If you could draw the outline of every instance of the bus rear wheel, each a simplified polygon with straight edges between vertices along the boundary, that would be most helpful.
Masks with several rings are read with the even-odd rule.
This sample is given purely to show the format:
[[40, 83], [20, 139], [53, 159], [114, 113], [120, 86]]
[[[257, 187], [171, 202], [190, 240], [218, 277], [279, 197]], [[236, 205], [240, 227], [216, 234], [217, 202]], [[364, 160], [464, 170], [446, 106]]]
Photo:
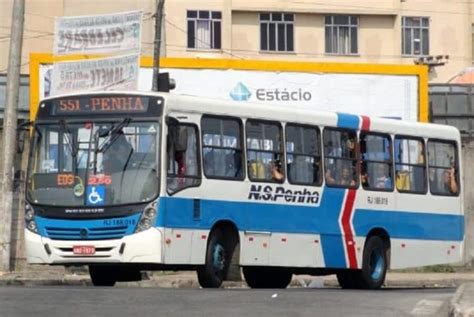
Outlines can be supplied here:
[[90, 265], [89, 268], [89, 272], [92, 283], [95, 286], [114, 286], [117, 281], [117, 271], [114, 267], [110, 266], [100, 266]]
[[261, 267], [243, 267], [243, 273], [245, 280], [249, 287], [254, 288], [286, 288], [290, 284], [292, 277], [292, 272], [283, 268]]
[[217, 288], [221, 286], [225, 278], [226, 278], [233, 251], [235, 247], [231, 241], [225, 239], [221, 229], [217, 228], [212, 231], [210, 235], [207, 247], [206, 254], [205, 265], [197, 269], [198, 280], [201, 287], [206, 288]]
[[359, 278], [360, 288], [367, 289], [379, 289], [384, 283], [388, 265], [387, 260], [387, 250], [383, 241], [379, 236], [371, 236], [367, 241], [364, 248], [362, 269], [360, 272]]

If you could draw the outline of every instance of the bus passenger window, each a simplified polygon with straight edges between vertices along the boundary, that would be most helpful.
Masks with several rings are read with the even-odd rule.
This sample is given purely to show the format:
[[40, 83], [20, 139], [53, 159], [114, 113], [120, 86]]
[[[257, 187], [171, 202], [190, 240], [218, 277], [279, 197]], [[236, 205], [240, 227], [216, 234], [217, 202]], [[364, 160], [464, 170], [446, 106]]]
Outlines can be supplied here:
[[457, 196], [459, 192], [458, 169], [458, 163], [456, 145], [454, 142], [428, 140], [428, 154], [429, 176], [429, 181], [431, 193], [435, 195], [448, 195]]
[[382, 190], [389, 191], [393, 190], [393, 166], [391, 146], [391, 139], [389, 135], [369, 133], [361, 133], [360, 140], [360, 149], [362, 166], [361, 167], [361, 182], [364, 189], [373, 190]]
[[286, 145], [288, 178], [290, 183], [294, 184], [309, 185], [321, 185], [322, 180], [321, 165], [321, 150], [320, 133], [318, 129], [314, 127], [296, 125], [292, 124], [286, 124]]
[[200, 175], [198, 161], [197, 127], [190, 124], [180, 124], [176, 126], [169, 126], [168, 138], [167, 151], [168, 160], [167, 185], [168, 192], [173, 193], [188, 187], [198, 186], [200, 183]]
[[248, 172], [250, 180], [255, 181], [278, 182], [284, 182], [285, 174], [283, 151], [282, 130], [280, 123], [252, 120], [248, 120], [246, 124]]
[[352, 188], [357, 187], [358, 181], [357, 151], [356, 147], [357, 141], [355, 130], [329, 128], [325, 128], [323, 136], [324, 148], [325, 177], [327, 186], [347, 187]]
[[219, 117], [203, 116], [201, 122], [202, 132], [203, 170], [206, 177], [210, 178], [237, 180], [242, 180], [244, 176], [242, 168], [243, 155], [242, 150], [242, 125], [240, 119], [236, 118], [223, 118]]
[[401, 192], [417, 193], [422, 194], [426, 193], [427, 188], [426, 179], [426, 163], [424, 141], [420, 138], [396, 136], [395, 141], [395, 150], [394, 154], [395, 158], [395, 170], [396, 176], [395, 183], [398, 191]]

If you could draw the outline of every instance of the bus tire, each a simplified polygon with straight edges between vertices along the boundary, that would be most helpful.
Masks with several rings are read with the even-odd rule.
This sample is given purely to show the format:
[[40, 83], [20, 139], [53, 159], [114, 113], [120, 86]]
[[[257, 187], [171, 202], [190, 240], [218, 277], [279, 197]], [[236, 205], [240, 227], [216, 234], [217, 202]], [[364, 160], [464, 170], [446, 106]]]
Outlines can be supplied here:
[[387, 251], [384, 244], [383, 240], [377, 236], [371, 236], [367, 241], [364, 248], [362, 268], [360, 272], [360, 288], [367, 289], [379, 289], [383, 284], [385, 280], [386, 273], [388, 265], [387, 258]]
[[232, 255], [232, 249], [229, 241], [226, 241], [224, 237], [221, 229], [218, 228], [211, 231], [206, 252], [205, 264], [201, 267], [197, 269], [198, 280], [201, 287], [206, 288], [219, 288], [226, 277]]
[[283, 289], [287, 287], [290, 283], [292, 279], [292, 272], [288, 270], [282, 268], [262, 267], [243, 267], [243, 273], [245, 280], [247, 284], [250, 288], [276, 288]]
[[110, 286], [110, 287], [114, 286], [117, 281], [117, 274], [115, 268], [110, 266], [101, 266], [89, 265], [89, 272], [92, 283], [95, 286]]

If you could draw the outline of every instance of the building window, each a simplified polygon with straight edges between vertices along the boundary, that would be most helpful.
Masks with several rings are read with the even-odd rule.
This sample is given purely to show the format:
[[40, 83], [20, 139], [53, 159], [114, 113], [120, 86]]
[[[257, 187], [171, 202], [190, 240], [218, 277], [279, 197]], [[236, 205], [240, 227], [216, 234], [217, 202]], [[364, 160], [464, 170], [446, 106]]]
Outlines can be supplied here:
[[349, 55], [358, 53], [358, 16], [337, 15], [333, 16], [325, 16], [325, 49], [326, 53], [331, 54]]
[[402, 55], [429, 55], [429, 18], [425, 17], [402, 17]]
[[206, 49], [221, 49], [221, 26], [222, 14], [218, 11], [205, 11], [187, 10], [188, 41], [187, 48]]
[[294, 51], [294, 14], [282, 13], [260, 13], [260, 47], [262, 51], [273, 51], [290, 52]]

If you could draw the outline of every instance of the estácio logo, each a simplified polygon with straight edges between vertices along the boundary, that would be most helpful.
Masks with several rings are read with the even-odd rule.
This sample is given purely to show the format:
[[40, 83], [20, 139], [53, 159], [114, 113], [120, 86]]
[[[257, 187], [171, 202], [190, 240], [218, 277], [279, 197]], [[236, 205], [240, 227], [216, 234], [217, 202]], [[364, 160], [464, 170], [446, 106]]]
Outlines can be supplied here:
[[229, 94], [232, 99], [236, 101], [247, 101], [251, 96], [252, 95], [248, 88], [241, 82], [240, 82], [231, 90], [230, 94]]

